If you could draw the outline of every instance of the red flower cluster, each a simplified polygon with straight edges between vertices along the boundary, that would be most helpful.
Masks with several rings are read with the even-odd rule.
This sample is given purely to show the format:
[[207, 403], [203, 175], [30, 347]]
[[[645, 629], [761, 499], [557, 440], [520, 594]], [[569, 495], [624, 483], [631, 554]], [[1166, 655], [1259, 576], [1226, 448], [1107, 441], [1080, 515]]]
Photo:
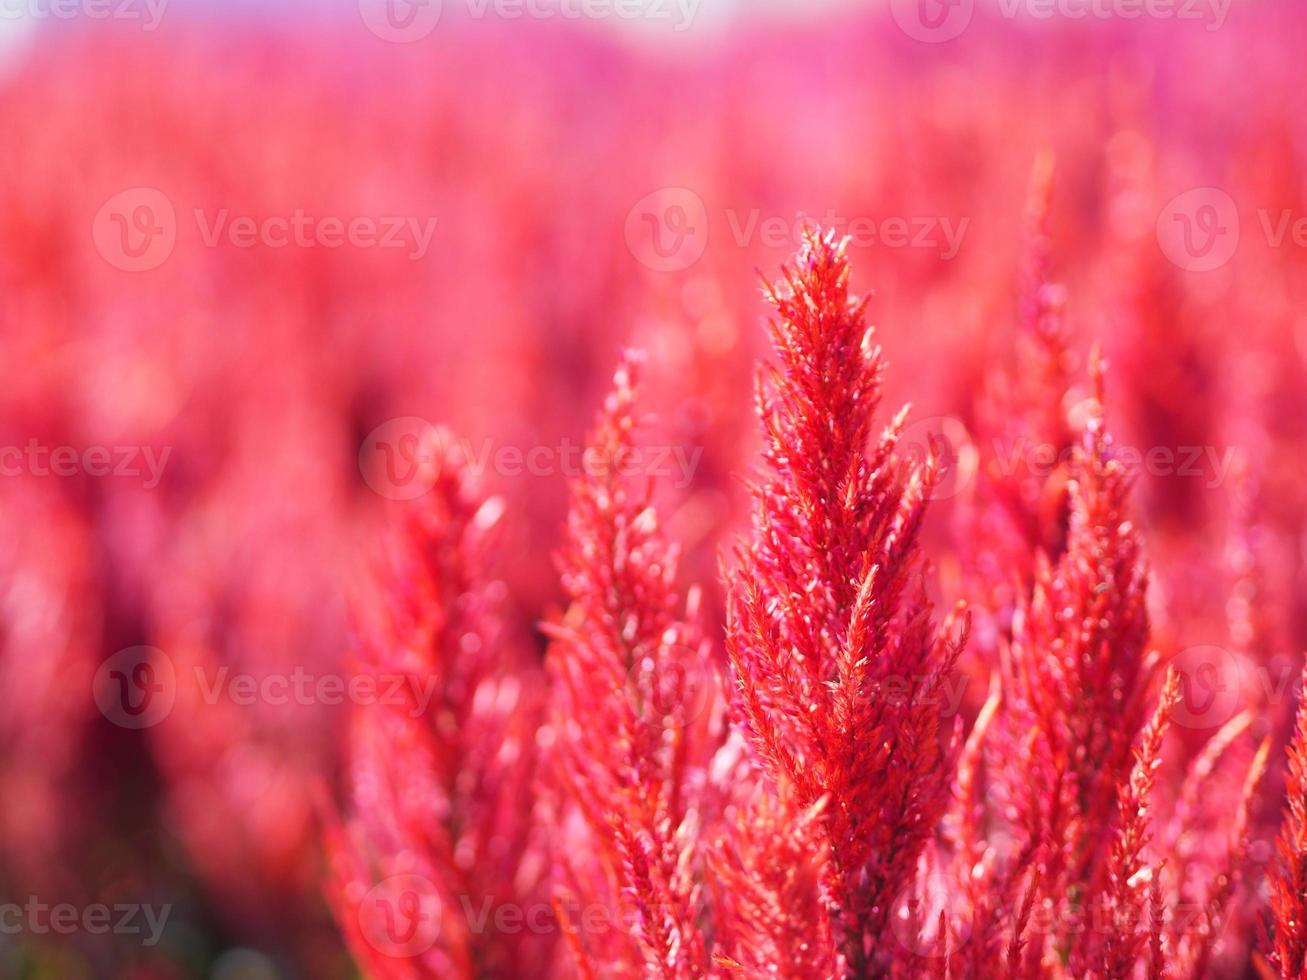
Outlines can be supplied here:
[[[1129, 515], [1130, 477], [1116, 457], [1103, 417], [1103, 365], [1093, 360], [1093, 391], [1064, 483], [1067, 505], [1040, 513], [1066, 526], [1040, 529], [1034, 540], [1065, 542], [1058, 555], [1033, 547], [1033, 571], [990, 671], [990, 697], [968, 725], [945, 706], [967, 638], [969, 614], [936, 620], [920, 549], [924, 519], [943, 472], [939, 444], [915, 461], [898, 451], [906, 409], [878, 428], [882, 360], [865, 319], [866, 300], [851, 296], [845, 243], [810, 231], [793, 268], [770, 290], [774, 360], [760, 369], [756, 404], [764, 438], [750, 535], [725, 565], [727, 705], [716, 682], [719, 659], [699, 626], [699, 592], [678, 593], [676, 549], [660, 524], [654, 483], [623, 470], [638, 446], [637, 357], [626, 357], [588, 444], [590, 471], [574, 481], [561, 573], [570, 606], [547, 626], [547, 719], [533, 740], [530, 661], [491, 625], [483, 539], [496, 506], [471, 497], [455, 457], [439, 457], [435, 491], [406, 536], [409, 557], [390, 583], [382, 626], [364, 629], [367, 668], [438, 680], [436, 707], [424, 714], [362, 713], [356, 735], [354, 847], [341, 845], [341, 920], [363, 962], [379, 975], [648, 977], [1207, 977], [1245, 874], [1251, 808], [1269, 761], [1269, 736], [1245, 766], [1241, 792], [1214, 831], [1227, 842], [1216, 871], [1198, 889], [1184, 874], [1211, 810], [1198, 805], [1223, 757], [1248, 729], [1247, 713], [1223, 728], [1186, 764], [1168, 750], [1167, 729], [1182, 700], [1181, 675], [1172, 667], [1161, 682], [1150, 640], [1144, 543]], [[1290, 753], [1289, 796], [1263, 961], [1296, 978], [1303, 968], [1304, 712]], [[368, 935], [379, 901], [392, 918], [405, 913], [387, 889], [398, 874], [429, 885], [439, 927], [418, 953]], [[478, 934], [467, 898], [528, 903], [550, 892], [553, 916], [530, 943]], [[410, 884], [410, 917], [422, 917], [422, 886]], [[534, 798], [524, 781], [539, 753]]]

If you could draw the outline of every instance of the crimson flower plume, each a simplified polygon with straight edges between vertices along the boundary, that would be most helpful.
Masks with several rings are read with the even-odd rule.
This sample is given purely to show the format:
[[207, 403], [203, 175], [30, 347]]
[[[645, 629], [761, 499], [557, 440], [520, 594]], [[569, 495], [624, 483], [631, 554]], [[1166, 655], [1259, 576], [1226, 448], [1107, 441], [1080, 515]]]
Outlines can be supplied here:
[[1304, 671], [1302, 690], [1295, 729], [1288, 750], [1288, 769], [1286, 781], [1286, 810], [1277, 844], [1277, 861], [1269, 877], [1272, 933], [1271, 960], [1283, 978], [1300, 978], [1307, 975], [1307, 671]]
[[537, 671], [524, 647], [503, 629], [499, 608], [504, 592], [486, 567], [502, 505], [481, 495], [464, 455], [439, 434], [422, 446], [423, 465], [434, 468], [432, 489], [410, 507], [396, 536], [392, 566], [375, 601], [359, 605], [358, 677], [373, 680], [379, 697], [355, 708], [351, 736], [352, 820], [331, 834], [333, 904], [355, 956], [373, 977], [537, 977], [547, 973], [550, 931], [491, 928], [501, 908], [547, 907], [542, 887], [543, 865], [530, 841], [534, 736], [540, 713]]
[[952, 671], [963, 640], [951, 640], [935, 622], [922, 583], [917, 540], [932, 490], [941, 475], [936, 451], [921, 466], [898, 458], [894, 451], [907, 411], [900, 412], [881, 433], [875, 429], [883, 365], [865, 318], [865, 300], [850, 296], [845, 242], [809, 232], [793, 267], [767, 294], [778, 313], [769, 326], [777, 361], [760, 370], [756, 399], [764, 437], [762, 470], [754, 486], [753, 533], [729, 579], [727, 646], [735, 683], [738, 715], [775, 781], [793, 785], [800, 809], [827, 799], [821, 818], [831, 851], [826, 884], [848, 973], [859, 977], [886, 969], [896, 945], [888, 930], [894, 900], [911, 883], [946, 802], [952, 774], [948, 747], [942, 745], [940, 690]]
[[710, 696], [703, 640], [693, 621], [698, 598], [683, 602], [676, 589], [677, 553], [660, 528], [652, 500], [653, 483], [626, 472], [637, 455], [636, 356], [628, 355], [616, 370], [614, 385], [587, 443], [587, 473], [572, 482], [566, 544], [560, 556], [563, 583], [571, 603], [560, 621], [549, 625], [550, 728], [545, 737], [555, 763], [550, 769], [560, 800], [554, 849], [561, 885], [555, 901], [605, 909], [610, 917], [606, 929], [564, 928], [582, 976], [688, 978], [707, 975], [707, 951], [699, 923], [702, 901], [694, 846], [700, 820], [693, 775], [703, 767], [705, 709]]

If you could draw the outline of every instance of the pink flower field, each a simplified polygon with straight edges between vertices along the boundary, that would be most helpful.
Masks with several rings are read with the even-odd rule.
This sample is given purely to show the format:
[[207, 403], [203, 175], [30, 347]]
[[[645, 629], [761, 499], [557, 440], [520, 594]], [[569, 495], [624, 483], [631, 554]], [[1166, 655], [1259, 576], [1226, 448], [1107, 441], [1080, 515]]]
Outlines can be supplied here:
[[725, 978], [1307, 978], [1307, 60], [1307, 8], [1294, 0], [349, 0], [221, 5], [200, 0], [11, 0], [0, 16], [0, 720], [0, 978], [614, 980]]

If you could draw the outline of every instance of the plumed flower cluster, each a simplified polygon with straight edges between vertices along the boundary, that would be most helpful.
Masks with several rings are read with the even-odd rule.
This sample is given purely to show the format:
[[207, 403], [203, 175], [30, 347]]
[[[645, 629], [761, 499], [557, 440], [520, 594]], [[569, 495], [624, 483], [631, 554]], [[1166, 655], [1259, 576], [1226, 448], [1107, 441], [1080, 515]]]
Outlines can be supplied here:
[[755, 488], [754, 531], [730, 590], [727, 641], [741, 715], [752, 743], [775, 779], [793, 785], [803, 808], [826, 798], [823, 816], [830, 846], [829, 888], [843, 955], [855, 974], [883, 950], [894, 902], [915, 874], [917, 863], [947, 803], [951, 749], [941, 725], [941, 687], [951, 672], [964, 641], [945, 637], [933, 621], [917, 560], [918, 536], [940, 465], [933, 456], [917, 467], [893, 454], [906, 413], [899, 413], [881, 433], [875, 430], [881, 368], [860, 301], [849, 296], [847, 258], [833, 237], [810, 237], [784, 282], [770, 294], [778, 313], [771, 330], [779, 364], [764, 369], [759, 382], [758, 409], [764, 433], [764, 472]]
[[[1183, 706], [1182, 676], [1151, 648], [1143, 538], [1130, 516], [1131, 478], [1116, 456], [1104, 416], [1104, 367], [1097, 356], [1066, 481], [1065, 527], [1040, 539], [1064, 541], [1056, 556], [1037, 546], [983, 704], [969, 723], [948, 713], [944, 696], [967, 640], [968, 615], [935, 616], [920, 546], [925, 517], [943, 470], [937, 445], [919, 460], [898, 451], [906, 410], [878, 426], [882, 364], [860, 299], [850, 293], [846, 243], [813, 230], [780, 282], [768, 289], [775, 360], [761, 365], [757, 389], [763, 460], [752, 481], [753, 531], [726, 562], [725, 685], [718, 687], [719, 656], [701, 628], [698, 590], [683, 598], [655, 483], [621, 465], [640, 447], [639, 356], [626, 355], [587, 444], [592, 466], [574, 482], [560, 569], [569, 607], [547, 623], [547, 712], [538, 736], [539, 774], [528, 788], [533, 703], [518, 691], [531, 671], [491, 626], [482, 542], [494, 504], [471, 497], [454, 458], [443, 458], [433, 499], [407, 533], [409, 559], [391, 581], [382, 626], [365, 632], [366, 665], [439, 678], [438, 712], [421, 718], [363, 714], [356, 732], [354, 845], [337, 845], [345, 876], [338, 911], [356, 950], [377, 975], [649, 977], [1202, 977], [1215, 975], [1226, 924], [1248, 898], [1245, 883], [1251, 809], [1269, 765], [1269, 736], [1253, 751], [1227, 814], [1202, 806], [1227, 753], [1247, 739], [1247, 712], [1213, 735], [1187, 763], [1168, 749], [1168, 729]], [[1289, 799], [1261, 961], [1288, 978], [1302, 972], [1302, 719], [1290, 752]], [[440, 937], [419, 957], [378, 956], [366, 935], [378, 875], [405, 873], [434, 883]], [[456, 903], [491, 889], [497, 901], [531, 901], [526, 882], [550, 892], [552, 916], [530, 951], [518, 941], [481, 946]], [[1225, 840], [1214, 873], [1196, 885], [1185, 873], [1200, 832]], [[540, 857], [532, 827], [545, 839], [547, 882], [526, 875]]]
[[437, 430], [419, 452], [433, 484], [421, 507], [407, 513], [392, 551], [379, 600], [361, 604], [357, 672], [373, 681], [378, 695], [355, 709], [351, 737], [352, 820], [331, 834], [334, 904], [355, 956], [377, 977], [537, 976], [548, 961], [548, 939], [528, 931], [511, 942], [485, 926], [504, 904], [527, 905], [544, 899], [539, 880], [544, 865], [534, 853], [529, 800], [535, 764], [535, 733], [540, 714], [539, 673], [519, 639], [505, 631], [501, 618], [503, 586], [490, 578], [485, 563], [502, 509], [496, 498], [483, 499], [461, 453]]
[[573, 927], [565, 930], [580, 971], [586, 977], [654, 976], [687, 979], [706, 975], [706, 949], [700, 923], [703, 885], [697, 873], [701, 786], [711, 691], [705, 644], [694, 622], [694, 599], [686, 611], [676, 589], [676, 553], [660, 529], [649, 483], [623, 477], [623, 458], [635, 449], [637, 360], [628, 358], [616, 372], [614, 386], [588, 444], [597, 463], [590, 476], [573, 482], [566, 547], [561, 556], [563, 585], [572, 602], [560, 621], [547, 627], [552, 641], [547, 661], [552, 691], [548, 742], [553, 761], [551, 782], [557, 787], [555, 842], [564, 895], [602, 909], [610, 923], [629, 922], [631, 928], [585, 933]]

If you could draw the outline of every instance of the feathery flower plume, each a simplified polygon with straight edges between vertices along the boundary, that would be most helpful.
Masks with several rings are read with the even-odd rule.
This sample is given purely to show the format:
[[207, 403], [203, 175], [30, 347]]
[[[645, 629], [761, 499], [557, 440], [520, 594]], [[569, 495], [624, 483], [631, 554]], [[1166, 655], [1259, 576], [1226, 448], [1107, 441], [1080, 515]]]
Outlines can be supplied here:
[[1288, 770], [1286, 780], [1286, 810], [1277, 844], [1277, 861], [1269, 876], [1272, 942], [1269, 958], [1282, 977], [1297, 980], [1307, 975], [1307, 671], [1305, 669], [1295, 729], [1288, 750]]
[[1095, 936], [1100, 942], [1092, 943], [1094, 960], [1084, 957], [1083, 965], [1100, 964], [1106, 976], [1125, 978], [1132, 975], [1146, 948], [1150, 951], [1151, 965], [1160, 970], [1163, 954], [1161, 943], [1162, 921], [1154, 921], [1153, 910], [1157, 904], [1159, 869], [1148, 865], [1144, 850], [1150, 839], [1150, 798], [1160, 760], [1162, 744], [1173, 711], [1180, 698], [1179, 674], [1172, 668], [1167, 673], [1156, 709], [1143, 730], [1128, 780], [1119, 788], [1117, 805], [1119, 820], [1107, 860], [1106, 910], [1109, 916], [1105, 935]]
[[568, 929], [568, 940], [583, 976], [691, 978], [708, 974], [707, 950], [700, 926], [702, 899], [694, 847], [701, 818], [692, 775], [702, 771], [711, 693], [703, 639], [695, 624], [697, 594], [683, 603], [676, 590], [677, 552], [662, 533], [652, 501], [653, 485], [626, 472], [636, 453], [636, 356], [626, 355], [616, 371], [614, 384], [587, 444], [588, 473], [572, 482], [566, 544], [560, 556], [563, 584], [572, 602], [560, 621], [546, 626], [552, 641], [547, 658], [551, 703], [546, 744], [554, 759], [551, 774], [561, 800], [555, 833], [555, 860], [563, 885], [558, 899], [599, 907], [610, 913], [605, 929]]
[[449, 977], [525, 977], [545, 975], [549, 959], [548, 930], [495, 930], [499, 908], [544, 906], [542, 862], [531, 846], [529, 829], [534, 737], [540, 707], [531, 692], [538, 689], [528, 654], [501, 627], [498, 609], [504, 590], [487, 576], [486, 560], [502, 506], [481, 496], [464, 455], [438, 433], [419, 453], [425, 467], [434, 467], [432, 489], [407, 512], [383, 595], [358, 609], [361, 636], [357, 677], [375, 682], [378, 697], [354, 709], [351, 765], [353, 820], [347, 829], [334, 828], [329, 841], [334, 866], [333, 903], [356, 958], [373, 976], [402, 978]]
[[830, 915], [822, 900], [821, 883], [830, 849], [821, 816], [827, 801], [824, 797], [804, 811], [797, 810], [792, 789], [783, 786], [777, 791], [756, 782], [755, 795], [728, 839], [720, 844], [710, 864], [715, 888], [721, 952], [715, 960], [730, 976], [744, 978], [773, 975], [796, 980], [827, 980], [840, 974], [841, 964], [831, 931]]
[[[1005, 710], [1024, 736], [1004, 754], [1008, 763], [1007, 789], [1026, 856], [1036, 853], [1042, 904], [1086, 909], [1099, 897], [1118, 810], [1117, 787], [1127, 786], [1132, 770], [1132, 749], [1142, 726], [1152, 664], [1145, 651], [1149, 629], [1144, 597], [1147, 578], [1138, 534], [1126, 511], [1130, 481], [1124, 466], [1112, 457], [1102, 414], [1102, 374], [1095, 358], [1097, 405], [1073, 458], [1069, 490], [1071, 511], [1065, 550], [1055, 564], [1040, 560], [1032, 598], [1021, 606], [1015, 619]], [[1056, 928], [1043, 955], [1066, 959], [1074, 936]]]
[[758, 754], [776, 781], [793, 785], [799, 807], [807, 809], [825, 797], [822, 815], [830, 850], [826, 883], [839, 943], [852, 977], [886, 970], [897, 946], [888, 928], [895, 900], [913, 881], [920, 857], [944, 810], [951, 778], [950, 748], [941, 744], [940, 687], [950, 675], [965, 637], [951, 641], [933, 619], [917, 555], [918, 537], [932, 488], [940, 477], [937, 452], [920, 467], [896, 458], [894, 449], [907, 412], [900, 412], [881, 434], [874, 429], [882, 366], [864, 317], [865, 300], [850, 296], [845, 243], [809, 231], [793, 268], [767, 294], [778, 313], [769, 325], [777, 362], [760, 370], [756, 397], [764, 438], [762, 471], [754, 487], [753, 537], [738, 553], [738, 572], [729, 578], [727, 645], [736, 687], [737, 711]]

